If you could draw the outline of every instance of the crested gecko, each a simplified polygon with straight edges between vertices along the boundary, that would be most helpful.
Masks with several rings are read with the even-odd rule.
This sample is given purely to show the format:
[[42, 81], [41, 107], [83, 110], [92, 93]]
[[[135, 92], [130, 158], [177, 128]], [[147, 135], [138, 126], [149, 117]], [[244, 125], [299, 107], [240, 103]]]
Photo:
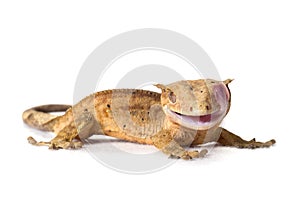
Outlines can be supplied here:
[[[274, 144], [276, 140], [272, 140], [265, 142], [258, 142], [254, 139], [247, 141], [223, 128], [219, 126], [229, 110], [231, 103], [231, 94], [228, 85], [232, 80], [218, 81], [210, 79], [200, 79], [198, 80], [184, 80], [165, 85], [159, 84], [154, 85], [161, 90], [161, 93], [137, 89], [116, 89], [97, 92], [85, 98], [78, 103], [72, 106], [66, 105], [45, 105], [32, 108], [25, 111], [22, 116], [24, 122], [31, 127], [45, 131], [52, 131], [57, 134], [51, 141], [45, 142], [38, 142], [32, 137], [28, 137], [28, 142], [34, 145], [41, 146], [47, 146], [51, 149], [67, 149], [72, 148], [77, 149], [83, 146], [83, 140], [95, 134], [101, 134], [121, 139], [132, 142], [143, 144], [153, 145], [168, 155], [184, 159], [191, 159], [204, 156], [208, 151], [205, 149], [200, 151], [193, 151], [187, 150], [187, 147], [199, 145], [210, 142], [216, 142], [221, 145], [242, 148], [253, 148], [268, 147]], [[62, 116], [56, 116], [48, 112], [66, 111]]]

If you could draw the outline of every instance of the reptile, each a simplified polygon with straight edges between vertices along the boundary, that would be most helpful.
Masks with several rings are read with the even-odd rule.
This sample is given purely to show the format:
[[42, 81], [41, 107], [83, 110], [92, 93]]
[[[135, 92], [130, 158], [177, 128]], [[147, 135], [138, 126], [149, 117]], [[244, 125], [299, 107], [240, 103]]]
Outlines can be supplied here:
[[[276, 143], [274, 139], [264, 142], [259, 142], [254, 139], [247, 141], [225, 129], [219, 126], [229, 110], [231, 103], [231, 94], [228, 86], [232, 79], [228, 79], [224, 81], [218, 81], [210, 79], [200, 79], [198, 80], [182, 80], [167, 85], [159, 84], [154, 85], [162, 91], [160, 93], [138, 89], [119, 89], [107, 90], [94, 93], [88, 96], [73, 106], [67, 105], [55, 105], [53, 104], [34, 107], [23, 112], [22, 118], [25, 123], [31, 127], [41, 130], [55, 132], [56, 136], [50, 141], [46, 142], [42, 141], [38, 142], [32, 137], [28, 137], [28, 143], [39, 146], [47, 146], [51, 149], [77, 149], [83, 147], [83, 141], [93, 135], [97, 135], [101, 134], [132, 142], [143, 144], [153, 145], [164, 153], [170, 156], [185, 159], [190, 159], [202, 157], [207, 153], [206, 149], [199, 151], [192, 151], [189, 147], [203, 144], [211, 142], [215, 142], [222, 146], [227, 146], [241, 148], [252, 148], [269, 147]], [[62, 115], [54, 115], [50, 113], [61, 111], [65, 113]]]

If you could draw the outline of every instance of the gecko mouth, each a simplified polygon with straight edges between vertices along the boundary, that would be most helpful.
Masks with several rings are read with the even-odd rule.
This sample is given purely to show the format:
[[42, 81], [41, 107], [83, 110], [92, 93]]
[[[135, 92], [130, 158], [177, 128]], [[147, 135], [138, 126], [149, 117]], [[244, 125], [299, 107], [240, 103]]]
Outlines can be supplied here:
[[173, 112], [177, 115], [178, 115], [182, 118], [186, 118], [192, 121], [198, 121], [202, 123], [204, 123], [212, 121], [213, 116], [216, 116], [212, 114], [211, 114], [196, 116], [183, 115], [183, 114], [177, 112], [171, 111]]
[[168, 115], [168, 116], [172, 118], [172, 120], [188, 128], [190, 128], [200, 130], [206, 130], [214, 126], [219, 122], [221, 121], [221, 120], [225, 115], [225, 114], [222, 110], [209, 114], [196, 116], [186, 115], [167, 109]]

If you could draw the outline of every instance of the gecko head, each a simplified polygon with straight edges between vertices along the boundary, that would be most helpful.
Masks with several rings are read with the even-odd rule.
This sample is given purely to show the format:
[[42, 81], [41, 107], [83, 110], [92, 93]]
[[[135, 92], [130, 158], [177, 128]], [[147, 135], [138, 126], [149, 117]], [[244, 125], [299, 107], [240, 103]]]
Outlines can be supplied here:
[[155, 86], [161, 89], [161, 104], [166, 115], [168, 119], [185, 127], [197, 130], [206, 130], [220, 124], [223, 119], [229, 110], [230, 106], [230, 92], [228, 85], [233, 79], [228, 79], [224, 81], [218, 81], [210, 79], [201, 79], [199, 80], [195, 80], [189, 81], [185, 80], [176, 82], [168, 85], [156, 84]]

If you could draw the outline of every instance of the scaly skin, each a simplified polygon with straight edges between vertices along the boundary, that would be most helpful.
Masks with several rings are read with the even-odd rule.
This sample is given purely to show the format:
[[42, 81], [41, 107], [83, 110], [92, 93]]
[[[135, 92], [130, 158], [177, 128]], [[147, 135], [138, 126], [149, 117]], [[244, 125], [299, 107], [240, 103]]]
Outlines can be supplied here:
[[[231, 146], [241, 148], [251, 148], [268, 147], [274, 144], [276, 140], [271, 140], [264, 143], [253, 140], [247, 141], [218, 126], [229, 111], [231, 97], [228, 85], [232, 80], [218, 81], [208, 79], [202, 80], [184, 81], [180, 81], [167, 85], [157, 84], [156, 87], [160, 88], [162, 92], [158, 93], [150, 91], [132, 89], [110, 90], [103, 91], [92, 94], [73, 106], [61, 105], [48, 105], [37, 107], [27, 110], [23, 114], [23, 119], [25, 123], [32, 127], [46, 131], [52, 131], [56, 133], [56, 137], [49, 142], [38, 142], [30, 136], [28, 139], [29, 143], [40, 146], [46, 145], [50, 148], [55, 149], [81, 148], [83, 144], [83, 140], [95, 134], [102, 134], [128, 141], [143, 144], [153, 145], [168, 155], [186, 159], [190, 159], [204, 156], [207, 151], [189, 151], [184, 148], [214, 141], [225, 146]], [[60, 116], [54, 116], [46, 112], [66, 111], [64, 115]]]

